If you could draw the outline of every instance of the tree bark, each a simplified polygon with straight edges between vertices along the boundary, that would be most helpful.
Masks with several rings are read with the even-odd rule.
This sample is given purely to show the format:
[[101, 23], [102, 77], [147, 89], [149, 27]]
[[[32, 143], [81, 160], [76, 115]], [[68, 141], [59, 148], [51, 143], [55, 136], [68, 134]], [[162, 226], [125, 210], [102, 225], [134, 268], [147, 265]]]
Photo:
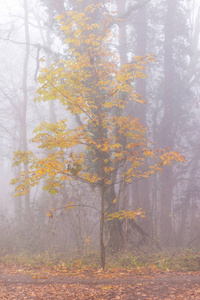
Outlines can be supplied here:
[[[159, 135], [160, 146], [163, 148], [169, 148], [173, 149], [174, 143], [174, 136], [173, 127], [175, 119], [176, 109], [176, 99], [174, 99], [174, 80], [173, 80], [175, 72], [173, 64], [173, 47], [175, 16], [177, 5], [176, 1], [172, 0], [167, 0], [167, 8], [165, 24], [164, 29], [165, 38], [164, 43], [164, 87], [163, 98], [164, 114], [161, 126], [160, 137]], [[160, 201], [161, 208], [160, 213], [160, 232], [162, 244], [165, 246], [172, 246], [173, 239], [172, 220], [172, 213], [173, 191], [173, 170], [172, 166], [167, 166], [164, 170], [161, 176]]]
[[105, 254], [104, 237], [104, 224], [105, 204], [105, 197], [104, 199], [105, 191], [104, 181], [103, 179], [101, 186], [101, 210], [100, 227], [100, 251], [101, 267], [103, 269], [105, 269]]
[[[120, 22], [119, 27], [119, 48], [120, 66], [122, 66], [128, 62], [127, 52], [127, 35], [126, 26], [126, 22]], [[126, 0], [116, 0], [118, 14], [119, 16], [124, 14], [125, 12], [126, 4]]]
[[[28, 74], [28, 69], [30, 50], [30, 45], [29, 26], [28, 21], [29, 17], [28, 8], [28, 2], [29, 1], [25, 0], [23, 1], [24, 7], [24, 18], [25, 38], [26, 45], [25, 48], [25, 55], [23, 69], [23, 97], [22, 118], [21, 122], [22, 126], [22, 144], [23, 152], [24, 152], [28, 151], [27, 134], [27, 116], [28, 96], [27, 84]], [[32, 216], [30, 204], [30, 195], [26, 193], [25, 198], [25, 212], [26, 216], [25, 218], [29, 223], [32, 218]], [[24, 167], [25, 172], [29, 171], [28, 170], [28, 166], [25, 162]]]

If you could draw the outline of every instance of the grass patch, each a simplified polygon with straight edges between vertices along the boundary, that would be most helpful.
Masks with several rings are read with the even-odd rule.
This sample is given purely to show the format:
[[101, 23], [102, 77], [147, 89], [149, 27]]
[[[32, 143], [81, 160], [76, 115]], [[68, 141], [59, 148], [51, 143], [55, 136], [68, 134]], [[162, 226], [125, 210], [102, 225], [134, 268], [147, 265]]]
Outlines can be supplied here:
[[[131, 270], [141, 268], [147, 268], [164, 270], [185, 271], [200, 271], [200, 252], [196, 249], [190, 249], [188, 250], [178, 250], [166, 252], [159, 252], [147, 255], [148, 254], [143, 254], [133, 253], [125, 251], [116, 253], [111, 253], [107, 255], [106, 264], [106, 269], [126, 269]], [[84, 269], [88, 268], [95, 269], [100, 269], [99, 253], [95, 252], [90, 252], [82, 255], [74, 254], [68, 255], [61, 253], [51, 254], [48, 252], [41, 254], [34, 255], [27, 252], [22, 251], [16, 254], [9, 254], [3, 253], [0, 257], [0, 263], [4, 263], [7, 265], [21, 265], [35, 268], [48, 267], [66, 269]]]
[[165, 270], [186, 271], [199, 271], [200, 269], [200, 252], [196, 249], [190, 249], [186, 250], [182, 250], [171, 252], [160, 253], [151, 258], [156, 262], [154, 262], [156, 266], [160, 268]]
[[140, 255], [128, 252], [124, 252], [113, 255], [108, 256], [107, 260], [107, 264], [110, 268], [114, 267], [131, 269], [138, 268], [154, 268], [163, 270], [186, 271], [200, 271], [200, 251], [197, 249], [178, 249], [180, 250], [169, 251], [165, 251], [148, 254], [140, 254]]
[[44, 266], [52, 266], [53, 264], [53, 262], [52, 262], [48, 252], [45, 253], [41, 255], [33, 255], [28, 252], [20, 251], [19, 253], [11, 254], [4, 254], [0, 256], [0, 261], [1, 263], [5, 263], [7, 265], [14, 265], [12, 264], [18, 265], [29, 266], [33, 267]]

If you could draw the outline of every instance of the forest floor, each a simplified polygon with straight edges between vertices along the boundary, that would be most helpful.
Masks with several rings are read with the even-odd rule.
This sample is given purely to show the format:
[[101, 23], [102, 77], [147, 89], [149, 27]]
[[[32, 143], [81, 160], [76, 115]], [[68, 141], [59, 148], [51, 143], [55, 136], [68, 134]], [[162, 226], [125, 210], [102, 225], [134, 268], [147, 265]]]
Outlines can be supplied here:
[[103, 271], [92, 268], [75, 268], [77, 269], [64, 268], [19, 266], [14, 264], [8, 265], [4, 263], [0, 263], [0, 299], [15, 299], [19, 300], [24, 299], [70, 299], [68, 300], [81, 299], [134, 299], [138, 300], [143, 299], [200, 299], [200, 272], [186, 272], [164, 271], [149, 267], [147, 268], [138, 268], [130, 270], [125, 270], [116, 269]]

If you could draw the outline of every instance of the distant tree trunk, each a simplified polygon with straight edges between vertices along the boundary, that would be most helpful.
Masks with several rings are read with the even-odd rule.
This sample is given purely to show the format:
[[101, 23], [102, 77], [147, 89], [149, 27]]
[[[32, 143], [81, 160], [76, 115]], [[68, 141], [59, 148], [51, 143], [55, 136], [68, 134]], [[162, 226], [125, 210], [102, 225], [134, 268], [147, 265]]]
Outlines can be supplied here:
[[[24, 18], [25, 38], [26, 45], [25, 48], [25, 55], [23, 69], [23, 87], [22, 85], [23, 93], [23, 99], [22, 114], [22, 118], [21, 122], [22, 126], [22, 146], [23, 152], [24, 152], [28, 151], [27, 134], [27, 116], [28, 96], [28, 83], [27, 85], [28, 77], [28, 67], [30, 51], [30, 44], [29, 29], [28, 18], [29, 20], [28, 4], [27, 0], [23, 0], [24, 8]], [[26, 195], [25, 196], [25, 215], [26, 213], [25, 219], [30, 222], [31, 219], [32, 221], [32, 214], [30, 204], [30, 195], [28, 194]], [[24, 169], [26, 173], [28, 170], [28, 165], [24, 163]]]
[[190, 88], [199, 82], [199, 77], [200, 77], [198, 69], [198, 64], [200, 57], [199, 45], [200, 29], [200, 7], [199, 7], [194, 26], [194, 32], [191, 38], [190, 43], [190, 62], [187, 70], [185, 74], [185, 86], [188, 88]]
[[100, 227], [100, 250], [101, 268], [104, 269], [105, 267], [105, 254], [104, 237], [104, 223], [105, 205], [105, 187], [104, 180], [102, 180], [101, 187], [100, 186], [101, 198], [101, 210]]
[[[141, 220], [144, 228], [149, 234], [152, 230], [152, 227], [150, 198], [149, 179], [147, 178], [132, 184], [136, 187], [134, 188], [135, 194], [135, 199], [137, 208], [142, 208], [146, 213], [146, 218]], [[147, 53], [147, 22], [146, 9], [146, 5], [142, 5], [136, 12], [134, 21], [135, 25], [136, 35], [136, 56], [145, 56]], [[147, 122], [146, 118], [147, 114], [147, 104], [136, 103], [134, 108], [133, 113], [135, 117], [140, 118], [141, 122], [144, 126], [147, 126]], [[136, 84], [136, 92], [140, 95], [141, 99], [149, 101], [146, 98], [146, 80], [137, 77]], [[138, 0], [138, 5], [140, 4], [140, 0]], [[147, 163], [148, 166], [148, 162]]]
[[[147, 51], [146, 49], [147, 47], [147, 23], [146, 10], [146, 6], [144, 5], [140, 7], [136, 13], [135, 21], [136, 37], [136, 56], [145, 56]], [[136, 83], [136, 91], [140, 96], [141, 94], [141, 99], [146, 100], [146, 80], [139, 78], [137, 78]], [[146, 118], [146, 111], [147, 105], [141, 105], [140, 103], [136, 106], [135, 111], [136, 109], [135, 115], [139, 117], [141, 121], [142, 124], [146, 126], [147, 125]], [[139, 4], [140, 0], [137, 0], [138, 4]]]
[[[119, 25], [119, 43], [118, 50], [119, 48], [120, 66], [121, 66], [127, 63], [128, 61], [127, 52], [128, 54], [127, 43], [127, 37], [126, 22], [120, 22]], [[116, 0], [118, 14], [119, 16], [124, 14], [125, 13], [126, 5], [126, 0]]]
[[[21, 228], [22, 224], [22, 214], [23, 210], [22, 205], [22, 196], [20, 195], [16, 197], [15, 196], [13, 200], [14, 202], [14, 207], [15, 217], [16, 223], [19, 228]], [[17, 177], [21, 170], [21, 166], [16, 166], [14, 169], [14, 176]], [[17, 148], [20, 149], [21, 149], [21, 147]], [[15, 187], [17, 187], [16, 185]]]
[[[109, 222], [109, 226], [108, 231], [109, 235], [108, 248], [115, 250], [113, 251], [117, 251], [121, 249], [125, 246], [124, 243], [125, 240], [123, 235], [122, 224], [118, 219], [115, 219]], [[119, 25], [119, 31], [118, 48], [120, 61], [120, 65], [121, 67], [128, 62], [127, 51], [127, 41], [126, 22], [120, 22]], [[118, 211], [119, 207], [119, 205], [111, 205], [111, 203], [116, 197], [114, 186], [109, 187], [106, 194], [108, 199], [107, 204], [107, 205], [112, 207], [110, 212]], [[126, 0], [116, 0], [118, 14], [119, 16], [124, 14], [125, 12], [126, 4]], [[126, 210], [127, 206], [127, 192], [123, 193], [124, 198], [122, 200], [121, 198], [123, 209]], [[114, 185], [116, 179], [116, 175], [112, 177], [112, 181]], [[127, 188], [127, 186], [125, 182], [123, 186], [124, 192]], [[119, 115], [123, 112], [119, 111]], [[126, 231], [125, 234], [126, 236]]]
[[[173, 149], [175, 134], [173, 131], [173, 127], [175, 118], [176, 108], [174, 93], [174, 79], [175, 72], [173, 62], [173, 47], [175, 16], [177, 6], [177, 2], [173, 0], [167, 0], [167, 8], [164, 27], [164, 37], [165, 35], [164, 44], [164, 83], [163, 100], [164, 114], [162, 122], [161, 127], [159, 138], [159, 143], [161, 147], [165, 148], [169, 147]], [[173, 241], [172, 220], [172, 212], [173, 190], [173, 170], [172, 166], [167, 166], [164, 170], [161, 176], [160, 197], [160, 203], [161, 207], [160, 214], [160, 233], [161, 241], [164, 246], [171, 246]]]
[[[53, 11], [51, 7], [48, 7], [48, 24], [46, 32], [46, 40], [47, 44], [46, 46], [49, 50], [51, 47], [52, 42], [51, 39], [51, 31], [53, 22]], [[56, 123], [56, 117], [55, 110], [55, 106], [53, 101], [50, 101], [49, 104], [49, 119], [50, 123]], [[50, 54], [51, 53], [47, 52], [46, 65], [47, 68], [50, 68], [51, 62]], [[57, 5], [56, 3], [56, 8], [61, 10], [60, 13], [64, 9], [63, 2], [62, 0], [61, 1], [57, 1], [58, 3]]]

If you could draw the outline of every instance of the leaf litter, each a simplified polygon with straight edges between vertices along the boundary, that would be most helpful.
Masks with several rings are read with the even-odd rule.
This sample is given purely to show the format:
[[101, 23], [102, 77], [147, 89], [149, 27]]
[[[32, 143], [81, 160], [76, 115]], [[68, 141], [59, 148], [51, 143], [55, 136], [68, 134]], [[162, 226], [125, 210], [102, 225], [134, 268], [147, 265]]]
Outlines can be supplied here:
[[9, 266], [2, 263], [0, 266], [0, 299], [18, 299], [16, 300], [27, 299], [31, 300], [38, 299], [65, 299], [69, 300], [94, 299], [122, 299], [126, 300], [131, 299], [144, 300], [153, 299], [200, 299], [200, 272], [182, 272], [166, 271], [150, 268], [138, 268], [130, 270], [126, 270], [114, 269], [103, 271], [91, 268], [73, 269], [68, 268], [64, 269], [43, 267], [39, 268], [24, 267], [15, 265]]

